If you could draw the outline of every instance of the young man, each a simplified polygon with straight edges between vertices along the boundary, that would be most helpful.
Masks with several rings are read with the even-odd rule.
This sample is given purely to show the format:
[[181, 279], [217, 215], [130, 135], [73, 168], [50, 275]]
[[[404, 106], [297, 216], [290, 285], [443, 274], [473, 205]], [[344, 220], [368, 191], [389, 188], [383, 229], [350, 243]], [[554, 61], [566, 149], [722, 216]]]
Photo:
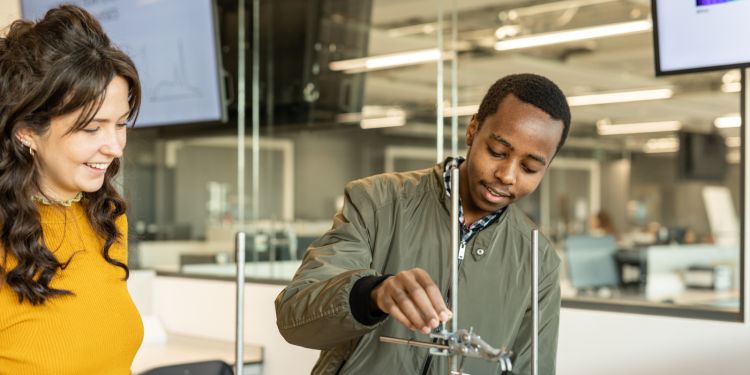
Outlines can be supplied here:
[[[506, 347], [514, 352], [513, 374], [529, 374], [531, 345], [530, 282], [531, 233], [535, 226], [513, 203], [536, 189], [554, 157], [566, 139], [570, 123], [570, 112], [564, 95], [556, 85], [544, 77], [530, 74], [503, 77], [491, 87], [469, 125], [466, 134], [467, 156], [437, 164], [434, 168], [410, 172], [383, 174], [351, 182], [345, 188], [345, 203], [334, 219], [333, 227], [310, 247], [293, 281], [276, 299], [277, 323], [281, 334], [291, 343], [323, 351], [312, 373], [320, 374], [446, 374], [445, 361], [428, 360], [428, 350], [379, 342], [380, 335], [430, 340], [426, 334], [452, 316], [444, 301], [450, 282], [450, 176], [446, 167], [451, 163], [459, 163], [462, 246], [466, 251], [459, 270], [459, 328], [472, 328], [493, 347]], [[554, 374], [560, 305], [559, 261], [548, 241], [540, 237], [540, 315], [539, 326], [540, 374]], [[498, 363], [467, 358], [463, 371], [472, 374], [500, 374]]]

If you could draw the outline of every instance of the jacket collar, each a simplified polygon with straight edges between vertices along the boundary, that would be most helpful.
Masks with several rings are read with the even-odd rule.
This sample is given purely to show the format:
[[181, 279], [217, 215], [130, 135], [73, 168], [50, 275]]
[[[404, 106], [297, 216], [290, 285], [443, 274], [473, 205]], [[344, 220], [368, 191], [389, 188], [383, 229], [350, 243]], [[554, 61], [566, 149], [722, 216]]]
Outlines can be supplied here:
[[[450, 216], [450, 212], [451, 200], [446, 191], [443, 176], [446, 166], [451, 157], [447, 157], [441, 162], [435, 164], [432, 170], [432, 184], [443, 207]], [[509, 215], [514, 215], [509, 212], [517, 210], [516, 209], [514, 204], [509, 204], [501, 214], [499, 218], [492, 223], [489, 227], [491, 227], [501, 222], [504, 222]]]

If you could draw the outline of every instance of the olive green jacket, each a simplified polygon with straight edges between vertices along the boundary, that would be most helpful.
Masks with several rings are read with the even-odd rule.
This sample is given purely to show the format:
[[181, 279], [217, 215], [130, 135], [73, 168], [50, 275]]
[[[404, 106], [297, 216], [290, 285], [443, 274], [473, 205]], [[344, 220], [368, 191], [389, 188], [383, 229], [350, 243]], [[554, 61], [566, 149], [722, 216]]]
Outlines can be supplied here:
[[[378, 342], [382, 335], [430, 341], [428, 336], [411, 331], [392, 318], [371, 326], [363, 325], [353, 317], [349, 303], [350, 292], [356, 281], [365, 276], [389, 274], [416, 267], [426, 270], [445, 295], [450, 283], [450, 200], [445, 191], [443, 180], [443, 162], [433, 168], [411, 172], [383, 174], [351, 182], [345, 187], [345, 205], [335, 216], [332, 228], [310, 246], [292, 282], [276, 299], [277, 325], [284, 338], [291, 344], [323, 350], [312, 374], [420, 374], [428, 354], [427, 349]], [[530, 374], [531, 340], [531, 232], [535, 225], [514, 205], [510, 205], [497, 221], [475, 235], [467, 245], [465, 258], [459, 272], [459, 328], [472, 328], [493, 347], [507, 347], [515, 353], [513, 374]], [[560, 310], [559, 259], [547, 240], [540, 236], [539, 345], [539, 374], [554, 374]], [[463, 371], [473, 375], [500, 374], [498, 363], [468, 358]], [[443, 357], [434, 357], [429, 374], [446, 374], [447, 364]]]

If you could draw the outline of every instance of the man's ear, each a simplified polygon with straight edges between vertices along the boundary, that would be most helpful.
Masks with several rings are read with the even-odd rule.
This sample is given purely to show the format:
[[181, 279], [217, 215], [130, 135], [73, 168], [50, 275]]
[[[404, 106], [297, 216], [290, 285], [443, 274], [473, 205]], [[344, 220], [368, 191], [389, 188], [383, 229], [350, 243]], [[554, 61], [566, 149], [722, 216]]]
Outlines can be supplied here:
[[466, 145], [470, 147], [472, 145], [473, 141], [475, 135], [478, 130], [478, 123], [476, 118], [476, 114], [474, 114], [471, 119], [468, 126], [467, 125], [466, 136]]

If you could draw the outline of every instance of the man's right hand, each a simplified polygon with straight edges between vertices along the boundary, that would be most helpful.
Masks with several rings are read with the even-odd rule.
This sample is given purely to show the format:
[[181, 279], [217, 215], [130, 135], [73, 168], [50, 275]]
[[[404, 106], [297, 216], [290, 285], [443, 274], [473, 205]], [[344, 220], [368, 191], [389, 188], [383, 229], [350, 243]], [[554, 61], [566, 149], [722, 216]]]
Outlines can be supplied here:
[[440, 291], [427, 272], [419, 268], [414, 268], [399, 273], [387, 279], [372, 290], [370, 297], [380, 310], [390, 315], [402, 324], [412, 330], [419, 330], [426, 334], [438, 326], [440, 321], [445, 322], [451, 318], [452, 314], [446, 306]]

